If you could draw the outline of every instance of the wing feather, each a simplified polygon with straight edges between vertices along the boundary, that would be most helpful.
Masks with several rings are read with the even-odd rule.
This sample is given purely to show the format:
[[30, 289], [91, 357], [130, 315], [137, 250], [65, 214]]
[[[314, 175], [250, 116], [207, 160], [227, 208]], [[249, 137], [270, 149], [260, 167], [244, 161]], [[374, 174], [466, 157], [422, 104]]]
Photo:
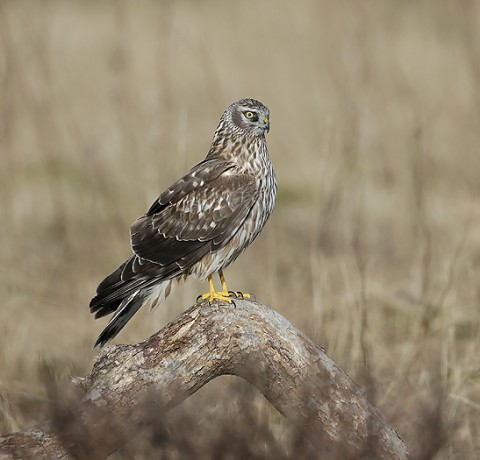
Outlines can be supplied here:
[[[177, 192], [171, 202], [163, 204], [160, 212], [151, 215], [147, 214], [136, 221], [131, 228], [131, 242], [134, 253], [141, 258], [165, 267], [175, 263], [184, 269], [192, 265], [213, 248], [212, 241], [215, 241], [215, 250], [227, 243], [234, 235], [251, 210], [257, 198], [258, 192], [255, 179], [252, 175], [220, 175], [207, 183], [203, 178], [202, 174], [196, 171], [197, 187], [192, 188], [188, 193]], [[193, 256], [198, 251], [197, 259]]]
[[210, 252], [218, 250], [233, 237], [251, 210], [258, 196], [258, 191], [254, 176], [229, 174], [229, 170], [235, 167], [234, 164], [221, 160], [207, 160], [194, 167], [189, 173], [166, 190], [153, 204], [146, 215], [139, 218], [131, 227], [131, 243], [134, 255], [101, 282], [97, 289], [97, 294], [90, 303], [91, 312], [99, 317], [115, 311], [123, 300], [138, 290], [148, 288], [161, 281], [174, 278], [186, 271]]
[[204, 160], [196, 165], [184, 176], [178, 180], [162, 193], [156, 201], [151, 206], [146, 215], [153, 215], [159, 213], [168, 205], [178, 201], [196, 188], [212, 181], [226, 171], [235, 167], [235, 164], [219, 158], [212, 158]]

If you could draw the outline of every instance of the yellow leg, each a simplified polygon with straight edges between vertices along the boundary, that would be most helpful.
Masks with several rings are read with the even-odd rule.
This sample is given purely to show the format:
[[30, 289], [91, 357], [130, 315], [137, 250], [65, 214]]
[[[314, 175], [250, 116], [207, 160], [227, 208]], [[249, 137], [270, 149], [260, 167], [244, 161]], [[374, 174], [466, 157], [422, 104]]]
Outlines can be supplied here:
[[226, 284], [224, 284], [224, 277], [222, 283], [222, 291], [216, 291], [214, 286], [213, 277], [208, 275], [209, 287], [209, 292], [200, 296], [202, 299], [206, 299], [210, 303], [215, 300], [219, 300], [229, 302], [227, 303], [232, 303], [232, 299], [229, 297], [229, 293], [226, 289]]
[[228, 289], [224, 275], [222, 270], [220, 270], [219, 273], [220, 280], [222, 285], [222, 291], [227, 292], [228, 292]]
[[248, 293], [244, 293], [236, 291], [229, 291], [226, 282], [222, 269], [221, 271], [220, 269], [219, 274], [220, 279], [222, 286], [222, 291], [227, 293], [227, 295], [240, 298], [249, 298], [252, 296]]

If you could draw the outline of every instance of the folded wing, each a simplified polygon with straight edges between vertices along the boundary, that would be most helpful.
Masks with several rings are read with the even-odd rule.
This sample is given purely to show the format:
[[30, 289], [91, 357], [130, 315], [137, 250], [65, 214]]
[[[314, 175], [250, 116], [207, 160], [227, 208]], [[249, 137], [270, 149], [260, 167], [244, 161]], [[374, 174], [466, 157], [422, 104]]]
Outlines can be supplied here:
[[185, 273], [208, 253], [221, 250], [236, 233], [249, 214], [258, 196], [258, 188], [254, 177], [248, 174], [235, 174], [235, 165], [228, 162], [216, 160], [200, 163], [163, 193], [153, 204], [147, 214], [136, 220], [131, 228], [131, 244], [134, 255], [100, 283], [97, 289], [97, 294], [90, 303], [90, 309], [98, 317], [114, 312], [123, 299], [138, 291]]

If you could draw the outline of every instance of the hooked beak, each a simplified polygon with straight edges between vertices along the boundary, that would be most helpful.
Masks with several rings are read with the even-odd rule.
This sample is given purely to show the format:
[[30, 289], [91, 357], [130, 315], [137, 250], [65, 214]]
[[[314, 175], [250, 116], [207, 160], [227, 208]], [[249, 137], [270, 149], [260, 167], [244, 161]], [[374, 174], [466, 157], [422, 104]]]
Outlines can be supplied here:
[[266, 131], [268, 133], [270, 129], [270, 126], [269, 117], [265, 117], [263, 121], [264, 121], [264, 131]]

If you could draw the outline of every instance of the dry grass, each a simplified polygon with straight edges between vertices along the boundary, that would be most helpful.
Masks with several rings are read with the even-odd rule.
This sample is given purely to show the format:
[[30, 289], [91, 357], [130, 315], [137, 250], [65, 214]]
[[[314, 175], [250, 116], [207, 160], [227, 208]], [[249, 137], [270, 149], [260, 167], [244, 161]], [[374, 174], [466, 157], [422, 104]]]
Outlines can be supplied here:
[[[255, 292], [258, 298], [307, 331], [354, 379], [367, 388], [373, 400], [389, 415], [417, 458], [464, 459], [480, 457], [480, 401], [479, 329], [480, 278], [480, 5], [473, 0], [392, 1], [218, 1], [0, 1], [0, 261], [0, 432], [6, 432], [31, 425], [46, 414], [49, 399], [38, 370], [46, 362], [61, 383], [68, 374], [85, 374], [93, 357], [91, 346], [103, 324], [89, 316], [88, 303], [98, 281], [128, 255], [128, 227], [166, 186], [205, 155], [219, 115], [230, 102], [245, 96], [263, 100], [272, 110], [272, 130], [267, 140], [280, 182], [280, 196], [275, 214], [257, 243], [227, 272], [232, 288]], [[125, 342], [143, 339], [192, 303], [205, 286], [191, 280], [171, 296], [164, 308], [139, 313], [118, 339]], [[258, 397], [258, 404], [274, 432], [282, 423]], [[207, 389], [210, 398], [220, 421], [229, 405]], [[237, 391], [222, 380], [209, 385], [228, 394]], [[192, 420], [202, 415], [194, 400], [189, 407]]]

